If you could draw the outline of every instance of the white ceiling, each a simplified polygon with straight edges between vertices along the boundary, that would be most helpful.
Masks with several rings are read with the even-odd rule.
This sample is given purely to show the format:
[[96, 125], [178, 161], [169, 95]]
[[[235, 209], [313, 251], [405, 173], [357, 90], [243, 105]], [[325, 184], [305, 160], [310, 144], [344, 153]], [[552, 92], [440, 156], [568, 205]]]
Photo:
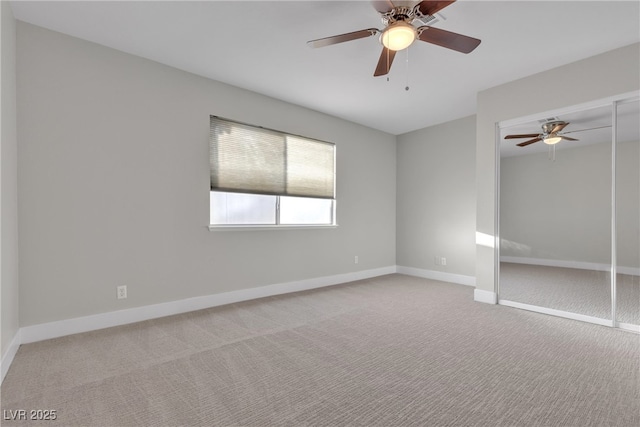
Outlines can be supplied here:
[[398, 53], [388, 78], [372, 75], [382, 48], [376, 36], [317, 49], [308, 48], [305, 41], [373, 27], [382, 28], [379, 15], [369, 1], [223, 1], [60, 2], [12, 1], [12, 8], [17, 19], [94, 42], [223, 82], [319, 111], [393, 134], [399, 134], [473, 114], [476, 109], [476, 94], [484, 89], [640, 41], [640, 1], [514, 1], [459, 1], [440, 11], [445, 18], [434, 26], [481, 39], [482, 43], [475, 51], [467, 55], [418, 41], [408, 49], [409, 63], [406, 52]]

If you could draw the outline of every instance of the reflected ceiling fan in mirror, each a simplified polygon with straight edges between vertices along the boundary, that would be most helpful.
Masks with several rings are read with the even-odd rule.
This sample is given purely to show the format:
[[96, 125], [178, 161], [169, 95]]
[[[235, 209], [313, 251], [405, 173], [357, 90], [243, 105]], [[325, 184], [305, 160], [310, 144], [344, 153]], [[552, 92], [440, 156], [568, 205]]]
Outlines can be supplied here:
[[[386, 27], [382, 30], [372, 28], [314, 40], [307, 42], [309, 46], [316, 48], [364, 38], [380, 34], [379, 41], [384, 46], [373, 76], [380, 76], [388, 74], [396, 52], [408, 48], [416, 39], [463, 53], [470, 53], [480, 44], [481, 40], [452, 32], [421, 24], [433, 21], [435, 14], [456, 1], [422, 1], [412, 7], [404, 6], [395, 6], [393, 1], [386, 1], [371, 1], [373, 5], [381, 15], [382, 23]], [[412, 3], [398, 1], [395, 3]]]
[[580, 141], [577, 139], [565, 136], [566, 134], [585, 131], [610, 127], [611, 126], [602, 126], [593, 128], [562, 132], [570, 123], [558, 120], [555, 121], [550, 121], [542, 124], [542, 133], [520, 134], [507, 135], [503, 138], [506, 139], [533, 138], [531, 139], [515, 145], [520, 147], [524, 147], [537, 142], [542, 141], [546, 144], [550, 145], [554, 145], [563, 140], [572, 141]]

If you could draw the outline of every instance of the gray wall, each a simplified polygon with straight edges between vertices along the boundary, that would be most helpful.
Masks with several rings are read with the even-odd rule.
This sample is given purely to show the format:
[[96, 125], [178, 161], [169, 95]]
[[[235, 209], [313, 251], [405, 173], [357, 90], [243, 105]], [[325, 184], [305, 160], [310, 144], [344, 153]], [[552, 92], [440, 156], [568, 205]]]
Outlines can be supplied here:
[[[476, 130], [475, 115], [402, 135], [397, 137], [397, 265], [469, 276], [475, 276], [475, 138]], [[436, 265], [433, 259], [437, 256], [447, 258], [447, 266]]]
[[[500, 198], [500, 215], [501, 255], [506, 256], [610, 264], [611, 255], [611, 142], [557, 151], [555, 161], [549, 161], [546, 153], [523, 155], [501, 159], [500, 174], [501, 187]], [[617, 185], [617, 197], [619, 201], [618, 224], [618, 266], [640, 268], [640, 254], [638, 250], [640, 211], [640, 182], [638, 171], [640, 155], [638, 142], [619, 143], [617, 168], [620, 174]]]
[[[483, 91], [478, 94], [477, 115], [476, 164], [476, 184], [477, 192], [476, 223], [477, 231], [493, 237], [496, 233], [496, 147], [495, 126], [498, 122], [580, 104], [640, 89], [640, 44], [634, 44], [541, 73]], [[494, 292], [495, 257], [493, 248], [479, 244], [476, 247], [476, 287], [481, 290]]]
[[[183, 72], [157, 63], [27, 24], [18, 22], [18, 102], [20, 222], [20, 325], [24, 326], [127, 308], [272, 284], [395, 265], [395, 234], [396, 162], [395, 137], [319, 113]], [[211, 232], [207, 230], [209, 211], [208, 131], [211, 114], [336, 143], [337, 151], [337, 228], [327, 229]], [[128, 285], [128, 300], [116, 300], [116, 285]], [[359, 264], [354, 264], [354, 255], [359, 255]]]
[[0, 76], [1, 111], [0, 116], [1, 140], [0, 153], [1, 167], [0, 182], [1, 186], [0, 199], [1, 216], [0, 225], [0, 273], [0, 325], [1, 342], [0, 347], [0, 357], [4, 356], [10, 344], [18, 330], [18, 297], [19, 293], [18, 284], [18, 241], [17, 162], [16, 103], [16, 23], [8, 2], [0, 1], [1, 43]]

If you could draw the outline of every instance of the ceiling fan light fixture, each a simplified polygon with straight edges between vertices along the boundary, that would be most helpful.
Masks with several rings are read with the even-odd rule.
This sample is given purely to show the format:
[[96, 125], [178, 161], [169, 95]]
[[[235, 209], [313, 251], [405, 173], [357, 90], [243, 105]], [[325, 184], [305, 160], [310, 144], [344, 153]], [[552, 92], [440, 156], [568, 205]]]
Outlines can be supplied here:
[[403, 21], [399, 21], [388, 26], [383, 32], [380, 37], [382, 43], [388, 50], [398, 51], [402, 50], [410, 46], [417, 37], [416, 29], [411, 25]]
[[562, 140], [562, 138], [556, 135], [551, 135], [544, 138], [543, 141], [545, 144], [552, 145], [556, 144]]

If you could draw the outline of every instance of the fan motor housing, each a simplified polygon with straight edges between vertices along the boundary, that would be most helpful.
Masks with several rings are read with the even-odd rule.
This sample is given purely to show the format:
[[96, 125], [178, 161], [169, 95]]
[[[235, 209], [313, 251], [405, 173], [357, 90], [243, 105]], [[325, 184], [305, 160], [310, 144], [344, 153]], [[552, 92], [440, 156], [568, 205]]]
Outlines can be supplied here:
[[406, 22], [410, 24], [414, 19], [416, 17], [415, 8], [403, 7], [395, 7], [390, 11], [386, 13], [382, 14], [382, 21], [385, 26], [391, 24], [395, 22], [402, 21]]
[[558, 125], [566, 123], [562, 121], [552, 121], [550, 122], [545, 123], [542, 125], [542, 129], [544, 133], [544, 134], [548, 134], [552, 132], [552, 130]]

